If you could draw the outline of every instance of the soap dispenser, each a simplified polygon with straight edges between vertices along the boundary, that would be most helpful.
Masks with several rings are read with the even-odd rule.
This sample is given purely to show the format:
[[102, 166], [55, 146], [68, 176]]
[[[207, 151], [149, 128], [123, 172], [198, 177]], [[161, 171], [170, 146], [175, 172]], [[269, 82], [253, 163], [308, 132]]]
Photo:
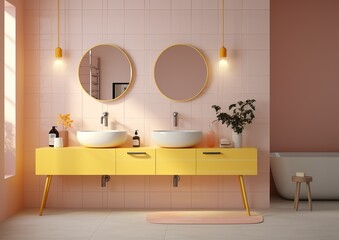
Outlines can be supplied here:
[[138, 130], [135, 130], [135, 135], [133, 137], [133, 147], [140, 147], [140, 137], [138, 135]]
[[56, 126], [52, 126], [52, 128], [49, 132], [49, 145], [50, 147], [54, 147], [54, 139], [59, 137], [59, 133], [56, 128]]
[[207, 133], [207, 146], [211, 148], [215, 146], [215, 132], [213, 130], [212, 125], [213, 121], [210, 125], [209, 123], [209, 129]]

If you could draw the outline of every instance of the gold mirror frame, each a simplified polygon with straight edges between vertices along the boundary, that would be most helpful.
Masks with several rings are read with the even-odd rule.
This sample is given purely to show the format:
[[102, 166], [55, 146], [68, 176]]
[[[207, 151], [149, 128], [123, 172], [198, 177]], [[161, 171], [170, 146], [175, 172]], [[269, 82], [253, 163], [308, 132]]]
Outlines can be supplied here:
[[[108, 102], [116, 100], [125, 95], [132, 83], [133, 75], [133, 70], [131, 61], [127, 54], [118, 46], [110, 44], [100, 44], [94, 46], [87, 51], [86, 52], [81, 59], [78, 69], [78, 74], [79, 82], [85, 92], [94, 99], [101, 102]], [[103, 62], [99, 59], [109, 58], [108, 53], [116, 57]], [[118, 81], [114, 81], [114, 78], [119, 78], [120, 75], [124, 77]], [[100, 96], [101, 91], [104, 91], [105, 95]], [[119, 58], [117, 62], [114, 62], [115, 58]], [[102, 84], [104, 84], [104, 89], [101, 90]], [[106, 49], [114, 49], [110, 52]], [[94, 90], [96, 86], [98, 91], [94, 91]], [[93, 93], [98, 92], [98, 96]], [[118, 90], [122, 88], [122, 92]], [[92, 75], [92, 81], [90, 80]], [[110, 78], [107, 80], [104, 78]], [[92, 94], [90, 93], [92, 89]], [[95, 59], [93, 59], [95, 55]]]
[[200, 51], [192, 45], [182, 44], [177, 44], [169, 47], [162, 51], [162, 52], [158, 57], [154, 69], [154, 80], [158, 89], [163, 95], [172, 100], [182, 102], [189, 101], [197, 97], [202, 92], [206, 85], [208, 80], [208, 68], [206, 60]]

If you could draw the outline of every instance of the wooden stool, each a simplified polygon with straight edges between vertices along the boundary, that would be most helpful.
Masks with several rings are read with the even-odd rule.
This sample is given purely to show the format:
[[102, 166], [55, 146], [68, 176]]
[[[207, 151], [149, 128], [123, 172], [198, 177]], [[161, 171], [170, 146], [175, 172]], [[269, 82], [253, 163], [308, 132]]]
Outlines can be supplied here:
[[308, 198], [309, 208], [312, 212], [312, 200], [311, 195], [310, 182], [312, 181], [312, 177], [310, 176], [306, 176], [302, 177], [298, 176], [293, 176], [292, 179], [293, 182], [296, 182], [296, 189], [294, 199], [294, 207], [296, 210], [297, 212], [299, 203], [300, 187], [301, 183], [304, 182], [307, 184]]

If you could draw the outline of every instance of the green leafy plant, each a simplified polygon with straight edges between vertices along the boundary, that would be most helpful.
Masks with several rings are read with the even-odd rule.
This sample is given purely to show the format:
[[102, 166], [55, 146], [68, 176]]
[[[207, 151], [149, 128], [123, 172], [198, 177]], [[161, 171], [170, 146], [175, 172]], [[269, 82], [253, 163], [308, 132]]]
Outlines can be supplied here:
[[239, 101], [236, 103], [229, 105], [229, 106], [228, 110], [232, 112], [229, 114], [224, 112], [220, 112], [221, 108], [219, 106], [215, 105], [211, 107], [215, 109], [217, 116], [217, 120], [222, 122], [222, 124], [226, 124], [228, 126], [226, 127], [231, 126], [231, 127], [234, 131], [235, 132], [239, 134], [242, 133], [244, 128], [246, 124], [250, 124], [255, 117], [254, 113], [255, 109], [255, 105], [253, 104], [257, 101], [253, 99], [249, 99], [245, 101]]

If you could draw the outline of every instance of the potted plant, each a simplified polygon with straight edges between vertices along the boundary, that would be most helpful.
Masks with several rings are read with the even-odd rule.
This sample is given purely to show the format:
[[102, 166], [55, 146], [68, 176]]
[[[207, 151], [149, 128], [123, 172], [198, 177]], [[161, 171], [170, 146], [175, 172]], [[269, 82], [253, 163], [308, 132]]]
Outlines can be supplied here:
[[244, 128], [246, 124], [250, 124], [255, 117], [254, 113], [255, 109], [255, 105], [254, 104], [256, 100], [252, 99], [249, 99], [245, 101], [239, 101], [236, 103], [229, 105], [228, 109], [232, 113], [220, 112], [221, 108], [215, 104], [211, 107], [215, 109], [217, 116], [217, 120], [222, 122], [222, 124], [226, 124], [228, 128], [230, 125], [233, 130], [232, 139], [233, 137], [234, 147], [241, 147], [242, 137], [242, 133]]
[[57, 124], [62, 126], [63, 130], [59, 130], [59, 137], [62, 137], [63, 139], [63, 144], [66, 148], [68, 145], [68, 133], [67, 129], [72, 127], [72, 125], [74, 121], [70, 118], [70, 114], [59, 114], [57, 117]]

